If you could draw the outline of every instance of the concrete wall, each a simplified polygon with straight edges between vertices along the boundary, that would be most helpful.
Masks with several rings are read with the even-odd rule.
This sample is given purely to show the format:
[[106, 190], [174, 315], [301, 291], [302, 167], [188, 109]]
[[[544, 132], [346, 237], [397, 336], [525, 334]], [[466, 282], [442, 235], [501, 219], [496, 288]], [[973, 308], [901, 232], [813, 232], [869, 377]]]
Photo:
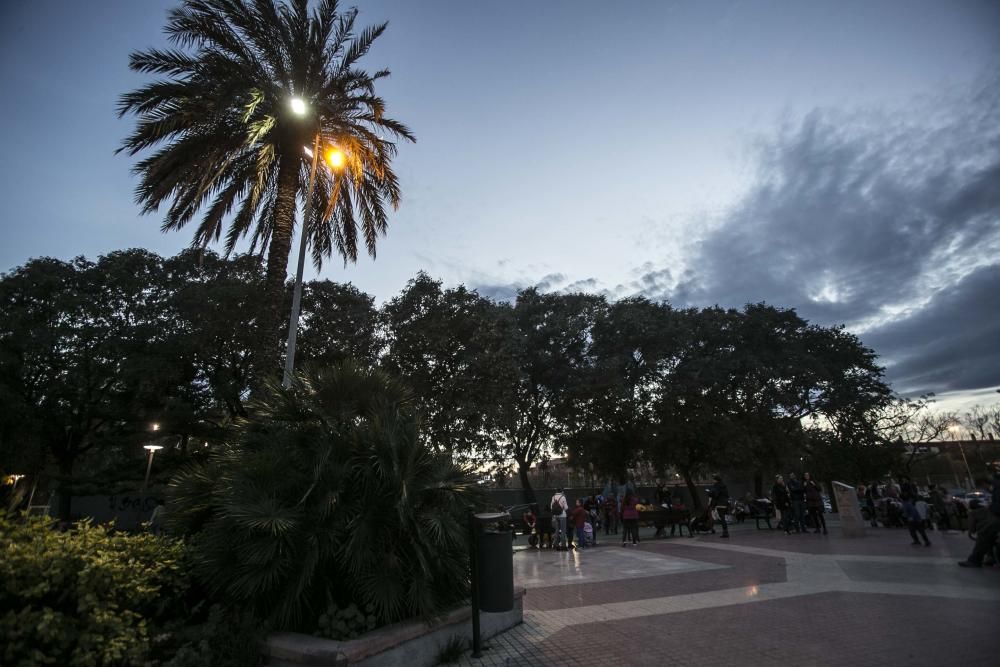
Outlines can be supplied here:
[[[455, 638], [463, 640], [466, 646], [471, 646], [471, 608], [463, 607], [448, 614], [437, 622], [429, 624], [418, 621], [396, 624], [382, 628], [351, 641], [336, 641], [295, 633], [277, 633], [267, 637], [264, 648], [269, 667], [340, 667], [348, 665], [364, 665], [370, 667], [430, 667], [438, 664], [438, 658], [444, 648]], [[523, 597], [525, 593], [523, 588], [515, 591], [514, 607], [510, 612], [496, 613], [482, 612], [480, 616], [481, 637], [484, 641], [521, 623], [523, 619]]]

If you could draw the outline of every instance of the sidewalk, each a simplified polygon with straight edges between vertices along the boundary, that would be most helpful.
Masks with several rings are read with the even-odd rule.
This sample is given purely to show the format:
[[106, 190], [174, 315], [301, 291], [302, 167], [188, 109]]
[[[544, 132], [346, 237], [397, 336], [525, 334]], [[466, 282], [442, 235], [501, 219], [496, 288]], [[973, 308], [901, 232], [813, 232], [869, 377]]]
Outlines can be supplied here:
[[799, 665], [890, 664], [925, 665], [1000, 665], [995, 636], [1000, 623], [1000, 567], [966, 571], [955, 564], [973, 545], [966, 535], [929, 532], [932, 547], [911, 547], [908, 533], [901, 529], [871, 529], [866, 538], [842, 538], [834, 524], [828, 536], [756, 530], [752, 522], [733, 527], [729, 541], [714, 535], [653, 540], [652, 529], [643, 530], [639, 547], [623, 547], [612, 535], [596, 548], [565, 552], [519, 550], [514, 554], [515, 580], [527, 588], [524, 624], [488, 642], [481, 660], [465, 654], [459, 664], [471, 665], [749, 665], [783, 663]]

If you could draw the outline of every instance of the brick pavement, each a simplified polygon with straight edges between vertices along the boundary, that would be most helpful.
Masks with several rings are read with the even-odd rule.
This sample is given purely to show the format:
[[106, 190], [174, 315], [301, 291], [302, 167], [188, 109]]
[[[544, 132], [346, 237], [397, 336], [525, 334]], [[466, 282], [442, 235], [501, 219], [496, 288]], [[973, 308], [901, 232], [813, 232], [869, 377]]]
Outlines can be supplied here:
[[[807, 535], [789, 536], [774, 531], [756, 531], [752, 525], [734, 528], [730, 541], [709, 535], [689, 539], [645, 540], [637, 549], [608, 546], [576, 553], [526, 551], [515, 554], [515, 578], [530, 582], [525, 600], [525, 623], [491, 640], [481, 660], [465, 654], [461, 665], [762, 665], [780, 662], [798, 665], [889, 664], [924, 665], [1000, 665], [1000, 645], [994, 636], [1000, 617], [1000, 568], [969, 571], [959, 569], [954, 561], [966, 555], [972, 543], [963, 535], [932, 534], [933, 548], [910, 548], [906, 531], [881, 529], [862, 539]], [[636, 563], [656, 574], [643, 576]]]

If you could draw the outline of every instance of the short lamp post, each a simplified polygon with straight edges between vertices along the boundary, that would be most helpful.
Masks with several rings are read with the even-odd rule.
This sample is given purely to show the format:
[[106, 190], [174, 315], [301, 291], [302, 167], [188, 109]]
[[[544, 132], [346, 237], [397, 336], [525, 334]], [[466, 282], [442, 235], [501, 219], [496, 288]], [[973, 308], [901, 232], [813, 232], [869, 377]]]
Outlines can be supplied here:
[[156, 452], [164, 448], [160, 445], [148, 444], [150, 445], [144, 445], [144, 449], [148, 451], [148, 462], [142, 489], [142, 493], [144, 494], [148, 485], [149, 480], [154, 457]]
[[964, 450], [964, 446], [961, 438], [959, 437], [960, 427], [956, 425], [953, 425], [947, 428], [953, 440], [957, 443], [967, 474], [967, 480], [965, 485], [969, 488], [975, 488], [975, 484], [971, 470]]

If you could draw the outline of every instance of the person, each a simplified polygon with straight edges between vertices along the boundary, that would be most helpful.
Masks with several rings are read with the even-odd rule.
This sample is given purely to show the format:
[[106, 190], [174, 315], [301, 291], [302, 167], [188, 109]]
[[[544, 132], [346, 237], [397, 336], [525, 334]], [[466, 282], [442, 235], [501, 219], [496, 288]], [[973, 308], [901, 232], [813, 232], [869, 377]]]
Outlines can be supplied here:
[[772, 500], [776, 509], [780, 513], [779, 523], [779, 527], [783, 529], [786, 535], [790, 534], [791, 516], [791, 505], [789, 492], [781, 474], [775, 476], [775, 482], [772, 488]]
[[618, 503], [614, 493], [610, 493], [605, 500], [603, 509], [604, 513], [604, 526], [606, 535], [613, 534], [618, 535]]
[[593, 546], [596, 546], [596, 540], [599, 526], [600, 508], [601, 506], [598, 495], [596, 492], [588, 497], [584, 503], [584, 508], [587, 512], [588, 516], [588, 521], [591, 526]]
[[[570, 515], [570, 519], [575, 530], [576, 540], [576, 548], [581, 549], [586, 546], [585, 527], [589, 515], [580, 499], [577, 499], [574, 507]], [[571, 541], [569, 546], [573, 546]]]
[[866, 506], [869, 512], [871, 528], [872, 527], [878, 528], [876, 501], [880, 498], [878, 487], [876, 482], [872, 482], [866, 488], [864, 497]]
[[529, 536], [529, 546], [533, 548], [539, 548], [539, 537], [537, 529], [537, 517], [533, 510], [534, 506], [533, 505], [528, 507], [522, 515], [522, 519], [527, 529], [527, 533]]
[[638, 530], [638, 520], [639, 516], [637, 508], [637, 501], [631, 491], [626, 491], [622, 504], [621, 515], [624, 527], [623, 532], [622, 545], [626, 546], [630, 535], [634, 546], [639, 543]]
[[722, 528], [721, 538], [729, 538], [728, 527], [726, 520], [726, 514], [728, 510], [729, 493], [727, 488], [719, 474], [715, 474], [713, 477], [714, 482], [708, 493], [709, 495], [709, 506], [717, 511]]
[[564, 549], [568, 548], [567, 517], [568, 503], [562, 487], [558, 487], [556, 492], [552, 497], [550, 503], [550, 508], [553, 518], [553, 529], [556, 533], [555, 544], [555, 549]]
[[921, 544], [918, 538], [918, 533], [923, 540], [924, 546], [930, 547], [931, 545], [924, 529], [922, 520], [916, 508], [915, 504], [918, 498], [917, 489], [908, 476], [902, 476], [899, 488], [899, 497], [902, 503], [903, 517], [907, 524], [912, 541], [912, 545], [917, 546]]
[[936, 528], [940, 531], [950, 531], [950, 520], [949, 515], [942, 491], [936, 484], [931, 484], [929, 494], [933, 514], [936, 519]]
[[165, 510], [165, 502], [161, 499], [156, 499], [156, 505], [151, 515], [149, 522], [150, 531], [155, 535], [163, 535], [163, 530]]
[[974, 524], [976, 541], [972, 552], [966, 560], [958, 562], [961, 567], [981, 568], [983, 564], [984, 558], [992, 552], [1000, 535], [1000, 466], [994, 465], [992, 481], [988, 483], [986, 479], [979, 480], [977, 485], [984, 490], [989, 488], [992, 496], [988, 511], [979, 512], [970, 523], [970, 533]]
[[[664, 482], [657, 480], [656, 499], [657, 510], [664, 509], [670, 511], [672, 504], [672, 496], [670, 488], [665, 486]], [[655, 537], [665, 537], [665, 531], [667, 520], [662, 518], [653, 522], [656, 529]]]
[[796, 533], [807, 532], [805, 520], [805, 491], [801, 482], [797, 479], [796, 474], [793, 472], [789, 474], [789, 480], [787, 485], [790, 497], [792, 521], [795, 527]]
[[805, 472], [803, 484], [805, 492], [808, 511], [813, 524], [816, 528], [814, 533], [827, 535], [827, 528], [824, 516], [824, 509], [821, 488], [817, 482], [811, 478], [811, 473]]

